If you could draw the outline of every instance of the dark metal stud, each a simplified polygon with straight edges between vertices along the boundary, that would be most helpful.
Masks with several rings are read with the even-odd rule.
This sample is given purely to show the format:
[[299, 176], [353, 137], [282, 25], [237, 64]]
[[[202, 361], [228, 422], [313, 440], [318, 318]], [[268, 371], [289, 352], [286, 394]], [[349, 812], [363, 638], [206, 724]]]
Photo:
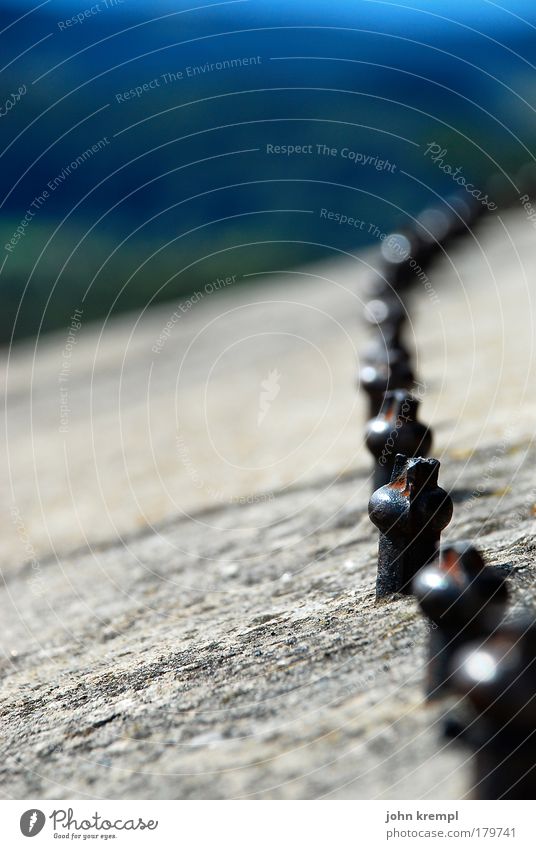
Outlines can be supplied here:
[[388, 235], [383, 241], [381, 247], [382, 269], [383, 274], [394, 291], [404, 291], [414, 280], [415, 276], [413, 261], [418, 262], [421, 247], [415, 233], [409, 232], [395, 232]]
[[388, 361], [392, 362], [409, 362], [410, 355], [402, 339], [402, 333], [406, 319], [406, 312], [399, 300], [389, 297], [369, 300], [365, 305], [364, 318], [368, 325], [374, 328], [374, 337], [364, 350], [362, 357], [365, 362], [372, 364]]
[[377, 365], [386, 362], [390, 363], [391, 367], [398, 365], [405, 365], [409, 366], [411, 359], [410, 354], [402, 338], [401, 330], [392, 324], [387, 324], [377, 331], [373, 339], [367, 344], [362, 353], [362, 359], [365, 364]]
[[420, 401], [404, 390], [395, 390], [386, 393], [378, 416], [368, 422], [366, 428], [365, 444], [375, 459], [375, 465], [373, 483], [373, 492], [390, 482], [396, 454], [401, 453], [407, 456], [428, 456], [432, 442], [432, 431], [416, 419]]
[[484, 209], [484, 207], [473, 198], [467, 194], [461, 195], [455, 194], [446, 199], [447, 209], [450, 219], [449, 234], [448, 239], [467, 235]]
[[365, 363], [359, 374], [359, 385], [369, 398], [368, 420], [374, 418], [380, 411], [386, 392], [396, 389], [409, 389], [415, 385], [415, 376], [411, 365], [407, 357], [401, 357], [400, 350], [385, 349], [383, 361]]
[[418, 571], [436, 556], [441, 532], [448, 524], [452, 516], [453, 507], [451, 498], [438, 484], [439, 460], [419, 457], [409, 458], [401, 454], [396, 454], [391, 482], [374, 492], [369, 502], [369, 517], [380, 531], [376, 593], [377, 601], [393, 593], [411, 593], [412, 581]]
[[425, 267], [440, 250], [441, 248], [448, 240], [450, 228], [450, 220], [449, 216], [445, 210], [433, 207], [424, 210], [418, 216], [414, 227], [415, 233], [422, 247], [421, 252], [423, 261], [420, 266]]
[[441, 546], [439, 561], [423, 568], [416, 576], [413, 582], [413, 591], [423, 612], [435, 627], [430, 636], [426, 689], [428, 700], [439, 698], [452, 690], [449, 666], [454, 653], [471, 640], [488, 636], [496, 629], [504, 612], [508, 594], [504, 578], [494, 568], [487, 566], [478, 550], [466, 542]]
[[533, 800], [536, 796], [536, 624], [532, 621], [521, 620], [501, 627], [487, 641], [470, 644], [453, 656], [452, 665], [453, 680], [457, 690], [465, 696], [473, 711], [473, 717], [457, 738], [474, 748], [474, 774], [472, 787], [474, 796], [479, 799], [506, 799]]
[[365, 300], [381, 299], [386, 298], [397, 298], [397, 294], [386, 276], [379, 270], [374, 270], [369, 273], [364, 283], [363, 296]]
[[365, 322], [375, 330], [381, 330], [386, 327], [391, 327], [400, 332], [406, 321], [407, 314], [405, 309], [399, 298], [390, 294], [384, 294], [383, 296], [371, 298], [366, 301], [363, 312]]

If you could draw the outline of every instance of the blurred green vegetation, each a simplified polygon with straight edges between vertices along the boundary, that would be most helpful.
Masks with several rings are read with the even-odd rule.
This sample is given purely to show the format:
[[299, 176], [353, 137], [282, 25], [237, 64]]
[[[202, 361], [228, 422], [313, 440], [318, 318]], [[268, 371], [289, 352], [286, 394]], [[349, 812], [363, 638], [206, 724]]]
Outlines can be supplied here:
[[[7, 65], [0, 78], [6, 95], [27, 83], [27, 93], [2, 121], [0, 245], [5, 246], [33, 200], [71, 161], [104, 136], [110, 143], [67, 177], [33, 218], [13, 252], [4, 252], [0, 345], [66, 326], [74, 310], [84, 308], [84, 321], [188, 296], [215, 278], [282, 270], [364, 247], [373, 240], [367, 232], [339, 226], [320, 217], [321, 207], [352, 215], [385, 230], [404, 225], [426, 205], [441, 202], [459, 187], [423, 154], [432, 140], [447, 148], [447, 161], [480, 188], [490, 173], [500, 168], [513, 175], [529, 157], [535, 135], [534, 72], [523, 56], [532, 56], [534, 39], [525, 26], [504, 33], [506, 50], [478, 33], [432, 22], [414, 44], [407, 37], [357, 29], [311, 27], [306, 6], [284, 12], [262, 3], [153, 22], [150, 26], [116, 33], [119, 18], [104, 14], [58, 38], [54, 11], [45, 5], [3, 36]], [[165, 73], [234, 56], [263, 56], [259, 65], [160, 86], [120, 104], [116, 95]], [[339, 156], [280, 157], [266, 155], [266, 143], [344, 146], [397, 163], [395, 174], [357, 166]], [[302, 56], [333, 57], [332, 61], [271, 61], [271, 57]], [[399, 14], [398, 33], [404, 33], [404, 12], [393, 8], [391, 26]], [[306, 28], [286, 26], [293, 14]]]

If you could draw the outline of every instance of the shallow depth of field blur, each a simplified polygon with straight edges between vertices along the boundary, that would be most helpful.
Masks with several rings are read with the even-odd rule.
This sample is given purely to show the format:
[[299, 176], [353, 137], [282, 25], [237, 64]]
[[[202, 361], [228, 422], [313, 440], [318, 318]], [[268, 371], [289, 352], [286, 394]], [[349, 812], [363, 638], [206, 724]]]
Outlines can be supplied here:
[[[532, 0], [512, 0], [504, 6], [482, 0], [389, 3], [372, 0], [252, 0], [153, 2], [134, 0], [29, 3], [3, 0], [0, 16], [1, 62], [0, 130], [2, 201], [0, 344], [4, 345], [68, 325], [74, 310], [83, 310], [84, 322], [193, 293], [209, 281], [234, 275], [244, 285], [255, 285], [255, 275], [340, 255], [378, 241], [378, 233], [403, 224], [424, 207], [449, 196], [459, 187], [425, 151], [432, 142], [445, 150], [444, 160], [476, 186], [484, 186], [489, 174], [502, 170], [509, 177], [531, 158], [535, 140], [536, 7]], [[341, 215], [364, 222], [363, 226], [340, 224]]]

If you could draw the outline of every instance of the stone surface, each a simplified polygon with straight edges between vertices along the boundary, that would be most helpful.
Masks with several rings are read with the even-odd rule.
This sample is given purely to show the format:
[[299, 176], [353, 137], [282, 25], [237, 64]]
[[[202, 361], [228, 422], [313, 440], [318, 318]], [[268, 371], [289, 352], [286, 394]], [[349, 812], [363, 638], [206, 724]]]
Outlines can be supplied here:
[[[81, 325], [69, 360], [67, 413], [60, 433], [60, 379], [68, 331], [13, 350], [4, 363], [7, 399], [2, 568], [0, 792], [3, 798], [456, 798], [470, 792], [467, 752], [441, 742], [438, 727], [444, 705], [428, 708], [422, 700], [427, 628], [412, 597], [374, 605], [376, 534], [367, 517], [371, 459], [363, 445], [363, 400], [355, 394], [356, 356], [365, 334], [358, 320], [367, 256], [205, 294], [176, 321], [159, 353], [151, 350], [178, 304], [114, 321], [104, 328]], [[535, 420], [532, 281], [536, 271], [533, 229], [519, 213], [488, 221], [475, 240], [460, 241], [429, 275], [439, 301], [416, 290], [411, 314], [418, 369], [425, 384], [422, 418], [434, 428], [441, 483], [455, 499], [454, 518], [443, 538], [476, 540], [490, 561], [508, 572], [516, 609], [534, 604], [535, 450], [532, 441]]]

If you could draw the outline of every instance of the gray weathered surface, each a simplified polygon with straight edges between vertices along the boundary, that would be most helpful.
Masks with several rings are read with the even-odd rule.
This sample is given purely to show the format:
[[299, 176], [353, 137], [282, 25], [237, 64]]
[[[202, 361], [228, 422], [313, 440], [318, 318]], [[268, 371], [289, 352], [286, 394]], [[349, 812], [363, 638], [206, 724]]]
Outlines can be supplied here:
[[[150, 351], [174, 306], [144, 316], [130, 338], [135, 319], [125, 318], [108, 327], [100, 341], [96, 328], [82, 326], [72, 359], [67, 433], [59, 433], [58, 375], [66, 333], [40, 342], [32, 378], [32, 350], [20, 348], [6, 368], [9, 409], [6, 446], [12, 485], [6, 485], [2, 590], [1, 790], [3, 797], [371, 798], [458, 797], [469, 789], [464, 752], [438, 743], [437, 719], [441, 709], [423, 706], [421, 685], [426, 629], [411, 598], [376, 607], [373, 603], [376, 538], [366, 515], [369, 462], [361, 445], [363, 408], [353, 389], [355, 346], [362, 343], [357, 319], [363, 274], [357, 262], [335, 263], [297, 280], [297, 275], [203, 298], [177, 324], [160, 355]], [[450, 537], [477, 537], [490, 561], [509, 569], [517, 607], [534, 601], [534, 454], [530, 441], [535, 421], [532, 282], [536, 271], [533, 230], [520, 216], [510, 215], [483, 228], [479, 245], [459, 243], [431, 276], [439, 304], [417, 292], [412, 314], [426, 394], [422, 418], [434, 425], [442, 482], [456, 498]], [[281, 390], [258, 427], [260, 385], [276, 369]], [[253, 493], [250, 504], [239, 503], [239, 496]]]

